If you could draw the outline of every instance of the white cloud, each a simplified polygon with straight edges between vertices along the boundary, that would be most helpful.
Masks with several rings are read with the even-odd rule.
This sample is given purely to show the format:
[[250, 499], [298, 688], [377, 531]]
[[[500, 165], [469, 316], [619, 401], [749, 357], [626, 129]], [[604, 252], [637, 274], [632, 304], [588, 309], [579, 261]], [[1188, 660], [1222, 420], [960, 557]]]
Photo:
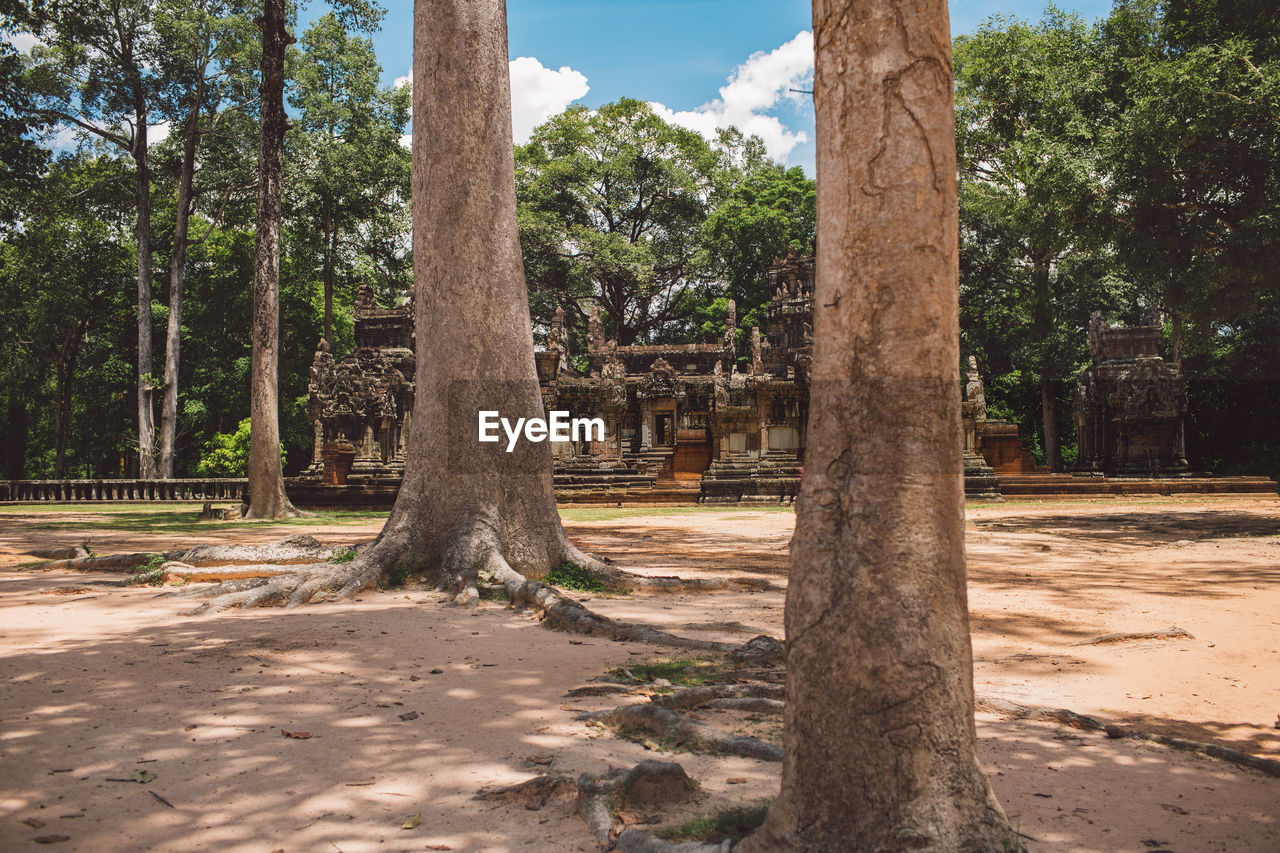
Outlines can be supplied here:
[[[563, 66], [557, 70], [544, 67], [538, 59], [531, 57], [520, 57], [509, 62], [512, 100], [512, 121], [514, 142], [518, 145], [526, 143], [530, 137], [534, 128], [587, 94], [589, 87], [586, 75], [568, 66]], [[398, 87], [411, 82], [410, 75], [394, 79], [393, 85]], [[400, 141], [407, 148], [411, 143], [411, 134], [405, 134]]]
[[808, 140], [806, 132], [789, 130], [778, 118], [766, 113], [784, 101], [799, 104], [805, 96], [789, 90], [809, 88], [813, 71], [813, 38], [810, 32], [802, 31], [796, 37], [772, 51], [755, 53], [732, 72], [726, 85], [719, 89], [720, 97], [692, 110], [675, 111], [660, 103], [651, 102], [651, 107], [667, 121], [695, 131], [713, 141], [717, 129], [734, 125], [747, 134], [761, 136], [771, 157], [785, 160], [795, 146]]
[[572, 102], [585, 96], [589, 90], [586, 76], [568, 66], [563, 66], [557, 70], [544, 67], [535, 57], [519, 57], [509, 63], [511, 82], [513, 130], [515, 144], [519, 145], [527, 142], [536, 126], [567, 108]]
[[28, 33], [7, 33], [0, 37], [5, 41], [12, 45], [17, 52], [22, 53], [28, 52], [32, 47], [41, 41], [35, 36]]

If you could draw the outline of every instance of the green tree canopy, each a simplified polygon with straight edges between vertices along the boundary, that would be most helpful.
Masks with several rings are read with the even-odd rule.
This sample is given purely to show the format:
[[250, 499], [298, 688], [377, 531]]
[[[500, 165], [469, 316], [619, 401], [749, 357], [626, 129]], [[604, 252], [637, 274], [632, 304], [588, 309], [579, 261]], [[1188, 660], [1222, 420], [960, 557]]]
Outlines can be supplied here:
[[698, 304], [716, 295], [714, 267], [701, 232], [711, 207], [719, 160], [711, 146], [697, 133], [665, 123], [644, 101], [623, 99], [594, 111], [575, 105], [536, 129], [529, 143], [516, 150], [522, 245], [533, 313], [545, 319], [558, 304], [582, 323], [591, 304], [600, 306], [606, 329], [621, 344], [652, 342], [687, 330], [687, 325]]
[[[1076, 18], [1051, 9], [1040, 23], [993, 18], [971, 37], [958, 38], [955, 45], [956, 125], [962, 240], [962, 297], [973, 338], [973, 323], [992, 326], [992, 335], [979, 330], [978, 338], [994, 337], [1011, 351], [1002, 372], [1030, 374], [1039, 386], [1041, 433], [1048, 463], [1060, 469], [1059, 436], [1064, 379], [1075, 375], [1083, 343], [1081, 331], [1090, 309], [1110, 307], [1107, 292], [1114, 283], [1108, 275], [1107, 246], [1110, 207], [1101, 165], [1104, 141], [1116, 116], [1095, 29]], [[978, 306], [989, 306], [991, 317], [976, 313]]]

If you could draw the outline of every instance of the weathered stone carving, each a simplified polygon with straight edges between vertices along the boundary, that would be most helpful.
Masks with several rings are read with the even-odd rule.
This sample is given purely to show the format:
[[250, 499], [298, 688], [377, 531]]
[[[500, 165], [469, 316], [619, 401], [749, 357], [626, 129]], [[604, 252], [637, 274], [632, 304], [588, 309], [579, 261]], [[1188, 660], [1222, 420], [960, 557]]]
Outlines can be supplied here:
[[404, 455], [405, 420], [412, 405], [415, 356], [409, 345], [413, 338], [413, 311], [411, 302], [391, 310], [378, 307], [371, 288], [364, 286], [357, 293], [355, 309], [355, 352], [339, 361], [333, 359], [328, 341], [321, 338], [312, 364], [307, 405], [315, 434], [312, 463], [303, 476], [303, 480], [320, 480], [329, 485], [342, 485], [349, 480], [398, 478], [403, 469]]
[[1090, 318], [1089, 341], [1092, 362], [1077, 380], [1076, 406], [1079, 446], [1076, 473], [1141, 476], [1165, 476], [1186, 474], [1187, 468], [1183, 447], [1183, 417], [1185, 413], [1185, 390], [1181, 372], [1158, 355], [1163, 332], [1159, 312], [1148, 312], [1143, 325], [1131, 327], [1111, 327], [1096, 310]]

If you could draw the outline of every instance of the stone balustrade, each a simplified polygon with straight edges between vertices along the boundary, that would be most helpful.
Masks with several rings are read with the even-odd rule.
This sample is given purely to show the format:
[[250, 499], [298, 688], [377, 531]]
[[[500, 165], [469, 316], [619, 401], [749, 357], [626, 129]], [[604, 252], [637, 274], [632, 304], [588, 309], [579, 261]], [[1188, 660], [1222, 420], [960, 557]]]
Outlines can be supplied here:
[[0, 480], [0, 502], [115, 502], [130, 501], [153, 502], [194, 501], [232, 501], [240, 499], [247, 486], [247, 478], [187, 478], [181, 479], [7, 480]]

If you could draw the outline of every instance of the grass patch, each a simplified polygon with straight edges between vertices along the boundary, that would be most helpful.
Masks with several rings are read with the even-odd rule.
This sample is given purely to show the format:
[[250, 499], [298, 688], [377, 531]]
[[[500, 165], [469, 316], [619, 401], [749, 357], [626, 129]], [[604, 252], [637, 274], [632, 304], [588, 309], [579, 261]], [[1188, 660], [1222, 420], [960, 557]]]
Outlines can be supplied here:
[[400, 562], [388, 570], [384, 579], [379, 583], [379, 587], [384, 590], [403, 588], [407, 583], [412, 572], [411, 566]]
[[728, 839], [736, 842], [755, 831], [764, 821], [769, 805], [765, 804], [735, 807], [696, 818], [678, 826], [661, 829], [654, 833], [658, 838], [677, 843], [695, 841], [706, 843], [718, 843]]
[[721, 680], [725, 673], [722, 666], [711, 661], [688, 658], [677, 658], [666, 660], [650, 660], [636, 661], [610, 670], [610, 674], [639, 683], [648, 683], [662, 678], [676, 686], [696, 686]]
[[[34, 530], [103, 530], [184, 534], [207, 533], [210, 524], [198, 521], [199, 507], [192, 505], [158, 508], [153, 505], [118, 507], [106, 505], [63, 505], [53, 507], [24, 505], [0, 507], [0, 511], [31, 516], [28, 527]], [[219, 522], [218, 529], [260, 529], [264, 526], [287, 528], [326, 525], [343, 525], [385, 520], [387, 513], [379, 511], [344, 511], [317, 512], [314, 516], [265, 522], [239, 521]], [[75, 520], [57, 520], [55, 513], [75, 513], [87, 517]], [[39, 516], [54, 516], [47, 520]]]
[[161, 553], [152, 553], [146, 563], [137, 567], [136, 572], [127, 580], [127, 585], [137, 585], [160, 586], [163, 581], [163, 572], [161, 568], [166, 561], [165, 555]]
[[544, 577], [542, 581], [557, 588], [587, 592], [597, 592], [605, 590], [604, 586], [588, 569], [571, 562], [563, 562]]

